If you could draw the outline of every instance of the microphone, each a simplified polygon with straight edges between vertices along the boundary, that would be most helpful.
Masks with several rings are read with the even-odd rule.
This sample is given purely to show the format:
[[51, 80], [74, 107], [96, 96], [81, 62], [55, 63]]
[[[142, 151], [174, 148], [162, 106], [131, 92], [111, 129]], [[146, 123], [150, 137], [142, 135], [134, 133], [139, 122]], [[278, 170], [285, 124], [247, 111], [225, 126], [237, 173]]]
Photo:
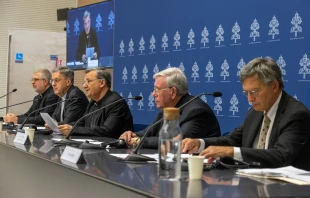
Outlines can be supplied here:
[[[23, 131], [22, 129], [26, 122], [30, 116], [31, 115], [36, 112], [52, 106], [56, 105], [65, 101], [69, 101], [73, 100], [80, 99], [80, 97], [77, 97], [75, 98], [62, 100], [58, 102], [54, 103], [50, 105], [48, 105], [46, 106], [33, 111], [30, 113], [29, 114], [24, 121], [17, 130], [18, 131]], [[40, 98], [39, 100], [41, 100]]]
[[14, 89], [10, 92], [9, 92], [6, 94], [0, 97], [0, 99], [12, 93], [17, 91], [17, 89]]
[[[0, 110], [3, 109], [9, 108], [10, 107], [15, 106], [26, 103], [31, 102], [38, 100], [41, 100], [39, 99], [33, 99], [35, 100], [30, 100], [26, 101], [11, 105], [3, 107], [0, 108]], [[4, 121], [3, 117], [0, 117], [0, 121], [4, 122], [2, 121]], [[14, 122], [13, 125], [14, 127]]]
[[[155, 161], [155, 159], [145, 156], [141, 155], [138, 153], [144, 142], [144, 140], [146, 137], [151, 128], [152, 128], [163, 120], [163, 118], [160, 119], [148, 127], [144, 130], [145, 132], [141, 139], [140, 140], [139, 144], [137, 144], [137, 145], [125, 159], [124, 161], [132, 161], [136, 162]], [[203, 95], [210, 95], [215, 97], [219, 97], [223, 95], [222, 94], [221, 92], [215, 92], [211, 93], [203, 93], [196, 96], [179, 107], [177, 108], [181, 109], [182, 108], [193, 101], [194, 100]]]
[[[134, 96], [136, 97], [122, 98], [117, 100], [96, 110], [88, 113], [84, 115], [75, 122], [75, 123], [68, 134], [65, 138], [58, 142], [55, 142], [55, 144], [63, 144], [69, 143], [74, 144], [78, 144], [78, 142], [74, 141], [73, 141], [69, 139], [72, 134], [73, 134], [74, 130], [77, 125], [77, 124], [81, 119], [90, 115], [112, 105], [121, 101], [127, 99], [141, 100], [143, 98], [140, 96]], [[83, 146], [79, 148], [86, 148], [88, 145], [84, 145]], [[94, 148], [94, 146], [89, 145], [89, 146], [89, 147]], [[103, 148], [105, 147], [101, 147], [97, 146], [96, 148]], [[88, 144], [87, 142], [84, 144]]]
[[122, 148], [127, 148], [127, 145], [125, 140], [121, 139], [117, 139], [116, 141], [105, 143], [101, 143], [101, 146], [105, 147], [105, 148], [109, 146], [109, 147]]
[[[105, 148], [107, 149], [108, 147], [123, 148], [127, 148], [127, 144], [125, 140], [121, 139], [118, 139], [112, 142], [104, 142], [99, 145], [89, 143], [87, 140], [80, 145], [79, 148], [82, 149], [101, 149]], [[73, 142], [69, 142], [72, 143], [76, 143], [71, 140]], [[79, 143], [77, 142], [76, 142], [77, 145]]]
[[15, 106], [26, 103], [35, 101], [40, 100], [42, 99], [33, 99], [35, 100], [30, 100], [22, 102], [7, 106], [3, 107], [0, 108], [0, 110], [3, 109], [9, 108], [10, 107]]

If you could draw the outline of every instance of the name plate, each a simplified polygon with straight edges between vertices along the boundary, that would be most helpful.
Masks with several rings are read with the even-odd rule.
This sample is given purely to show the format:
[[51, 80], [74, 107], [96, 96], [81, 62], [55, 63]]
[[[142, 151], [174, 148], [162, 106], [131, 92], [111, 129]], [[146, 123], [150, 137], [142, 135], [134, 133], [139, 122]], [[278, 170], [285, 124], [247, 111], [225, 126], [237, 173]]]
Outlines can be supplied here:
[[19, 132], [18, 131], [15, 137], [13, 142], [15, 143], [22, 144], [31, 144], [30, 140], [29, 139], [27, 134]]
[[88, 63], [88, 67], [98, 67], [98, 60], [89, 60]]
[[80, 149], [74, 148], [75, 147], [66, 146], [61, 156], [61, 159], [64, 160], [68, 161], [72, 163], [85, 163], [85, 162], [82, 152], [84, 152]]
[[14, 146], [19, 149], [22, 150], [27, 151], [26, 147], [25, 146], [25, 145], [17, 143], [14, 143]]

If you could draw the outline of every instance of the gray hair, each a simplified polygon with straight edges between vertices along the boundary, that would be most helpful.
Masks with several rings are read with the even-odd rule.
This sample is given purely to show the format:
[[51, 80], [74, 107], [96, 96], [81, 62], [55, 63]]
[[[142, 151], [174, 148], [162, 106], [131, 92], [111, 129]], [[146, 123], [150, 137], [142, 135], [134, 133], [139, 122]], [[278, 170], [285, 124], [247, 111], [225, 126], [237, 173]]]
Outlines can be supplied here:
[[60, 67], [57, 67], [52, 70], [52, 73], [58, 72], [66, 78], [69, 78], [70, 79], [72, 84], [74, 83], [74, 71], [68, 67], [64, 66]]
[[97, 73], [96, 79], [97, 77], [97, 79], [101, 79], [105, 80], [106, 84], [110, 90], [111, 86], [111, 75], [105, 68], [99, 67], [95, 67], [97, 68], [93, 68], [85, 70], [85, 74], [86, 74], [92, 71], [96, 71]]
[[39, 73], [41, 74], [41, 78], [47, 80], [50, 85], [52, 76], [49, 70], [44, 68], [41, 68], [36, 70], [35, 69], [34, 73]]
[[89, 16], [90, 18], [90, 12], [86, 10], [84, 13], [83, 18], [83, 20]]
[[256, 74], [258, 75], [258, 79], [262, 81], [265, 85], [269, 85], [273, 81], [277, 81], [279, 84], [279, 88], [282, 89], [284, 88], [284, 84], [280, 67], [277, 64], [273, 59], [269, 57], [264, 57], [266, 58], [256, 58], [252, 60], [245, 66], [243, 68], [240, 73], [240, 81], [242, 82], [249, 77], [250, 77]]
[[168, 87], [176, 87], [178, 96], [181, 96], [187, 93], [188, 93], [188, 82], [186, 77], [183, 71], [180, 69], [176, 67], [172, 67], [167, 69], [166, 69], [154, 74], [153, 78], [155, 79], [159, 77], [165, 77], [167, 81]]

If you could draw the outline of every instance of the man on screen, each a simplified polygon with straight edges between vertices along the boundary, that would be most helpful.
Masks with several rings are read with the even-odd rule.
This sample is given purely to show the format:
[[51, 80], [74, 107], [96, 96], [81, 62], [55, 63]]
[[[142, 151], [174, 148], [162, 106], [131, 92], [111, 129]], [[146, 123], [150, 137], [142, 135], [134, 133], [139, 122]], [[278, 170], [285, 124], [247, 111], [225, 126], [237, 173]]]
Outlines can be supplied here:
[[90, 12], [86, 11], [85, 10], [83, 18], [84, 28], [85, 31], [81, 32], [79, 39], [78, 46], [76, 54], [76, 60], [80, 61], [84, 61], [83, 62], [87, 60], [87, 58], [94, 59], [99, 59], [100, 55], [100, 52], [97, 38], [96, 31], [95, 29], [91, 28], [91, 21]]

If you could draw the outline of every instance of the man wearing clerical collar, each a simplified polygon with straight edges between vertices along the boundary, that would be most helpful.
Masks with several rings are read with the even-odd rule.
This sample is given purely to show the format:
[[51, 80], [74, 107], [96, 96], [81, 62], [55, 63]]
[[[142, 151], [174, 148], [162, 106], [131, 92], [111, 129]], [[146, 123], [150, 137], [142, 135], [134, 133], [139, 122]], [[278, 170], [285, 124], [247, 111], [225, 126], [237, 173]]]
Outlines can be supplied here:
[[[94, 111], [107, 105], [109, 105], [105, 108], [99, 111], [84, 117], [77, 124], [72, 134], [72, 135], [97, 136], [109, 137], [113, 138], [117, 138], [124, 132], [128, 130], [133, 130], [133, 121], [131, 113], [126, 101], [122, 100], [111, 105], [110, 104], [122, 98], [119, 94], [111, 90], [111, 76], [109, 72], [102, 68], [99, 67], [86, 70], [85, 73], [84, 82], [83, 86], [85, 90], [87, 97], [91, 99], [89, 104], [84, 115]], [[69, 133], [72, 127], [76, 123], [71, 123], [58, 126], [59, 130], [65, 135]]]
[[48, 113], [48, 114], [52, 115], [54, 111], [55, 107], [53, 106], [45, 108], [40, 111], [35, 112], [31, 114], [32, 111], [33, 112], [34, 111], [49, 105], [56, 103], [58, 99], [58, 96], [54, 94], [53, 89], [50, 82], [51, 80], [51, 74], [49, 70], [47, 69], [39, 69], [35, 71], [31, 80], [31, 82], [34, 89], [34, 90], [39, 94], [34, 97], [33, 103], [29, 110], [24, 114], [20, 115], [16, 115], [12, 113], [8, 113], [7, 115], [3, 117], [5, 122], [14, 122], [14, 124], [22, 124], [29, 114], [30, 114], [32, 115], [28, 118], [26, 123], [34, 124], [38, 125], [42, 125], [45, 123], [40, 114], [40, 112]]

